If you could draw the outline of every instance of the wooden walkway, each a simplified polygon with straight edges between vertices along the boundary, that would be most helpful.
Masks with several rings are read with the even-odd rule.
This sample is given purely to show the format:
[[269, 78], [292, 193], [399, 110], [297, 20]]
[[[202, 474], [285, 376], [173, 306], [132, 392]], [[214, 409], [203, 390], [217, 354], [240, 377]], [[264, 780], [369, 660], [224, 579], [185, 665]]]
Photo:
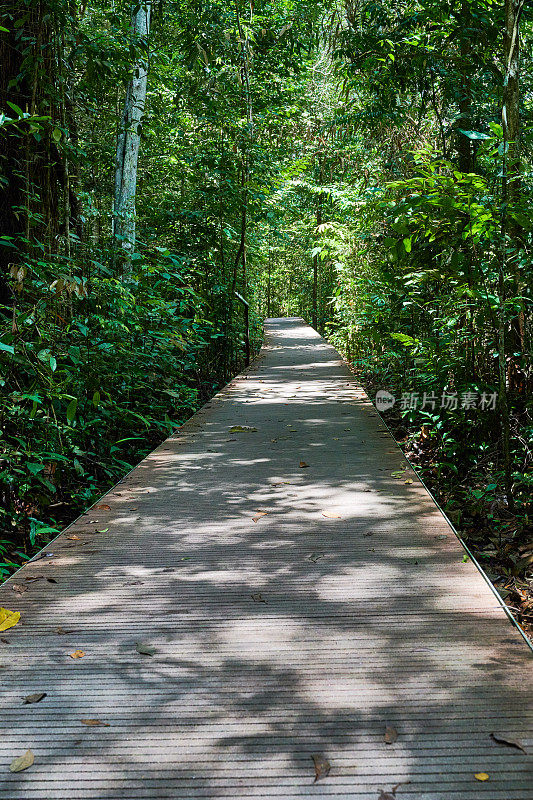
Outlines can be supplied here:
[[[448, 524], [402, 456], [373, 407], [335, 351], [300, 319], [268, 320], [266, 345], [257, 360], [92, 508], [0, 589], [0, 606], [23, 612], [19, 625], [0, 634], [0, 799], [5, 800], [147, 800], [195, 798], [254, 800], [301, 798], [391, 800], [393, 786], [398, 800], [533, 800], [532, 653], [474, 564], [463, 561], [464, 552]], [[30, 747], [35, 763], [25, 771], [10, 774], [9, 764]], [[330, 772], [314, 784], [313, 753], [330, 762]], [[520, 740], [528, 753], [495, 741], [490, 734]], [[47, 692], [39, 703], [23, 704], [25, 695]]]

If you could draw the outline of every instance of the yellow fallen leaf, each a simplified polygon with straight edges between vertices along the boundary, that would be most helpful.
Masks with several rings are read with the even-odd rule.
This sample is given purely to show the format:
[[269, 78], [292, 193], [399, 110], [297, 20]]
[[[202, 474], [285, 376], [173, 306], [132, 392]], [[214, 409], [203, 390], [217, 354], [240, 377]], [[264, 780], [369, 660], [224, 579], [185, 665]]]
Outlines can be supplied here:
[[479, 772], [481, 773], [477, 773], [473, 776], [479, 781], [485, 781], [489, 780], [489, 776], [488, 774], [484, 772]]
[[404, 481], [405, 484], [411, 484], [414, 482], [410, 479]]
[[299, 464], [300, 468], [306, 468], [310, 466], [307, 462], [301, 460]]
[[74, 659], [78, 659], [84, 657], [85, 653], [85, 652], [80, 649], [78, 649], [68, 655]]
[[267, 515], [269, 513], [267, 512], [260, 512], [255, 515], [257, 516], [252, 517], [252, 521], [256, 522], [263, 516]]
[[65, 537], [70, 540], [80, 540], [80, 537], [76, 535], [73, 535]]
[[11, 762], [10, 767], [10, 772], [19, 772], [24, 770], [33, 765], [34, 761], [34, 755], [30, 748], [23, 755], [16, 758]]
[[16, 612], [10, 611], [0, 606], [0, 631], [4, 631], [16, 625], [20, 619], [20, 612]]

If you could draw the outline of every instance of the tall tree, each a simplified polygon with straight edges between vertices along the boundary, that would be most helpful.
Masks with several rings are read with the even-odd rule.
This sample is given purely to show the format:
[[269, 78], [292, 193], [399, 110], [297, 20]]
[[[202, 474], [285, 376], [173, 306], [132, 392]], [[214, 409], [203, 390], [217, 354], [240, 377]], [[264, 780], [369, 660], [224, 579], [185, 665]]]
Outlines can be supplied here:
[[128, 261], [135, 249], [136, 229], [136, 196], [139, 152], [141, 139], [143, 117], [146, 103], [149, 55], [149, 41], [151, 10], [151, 0], [146, 0], [133, 8], [131, 22], [131, 33], [133, 49], [136, 54], [131, 77], [128, 82], [121, 121], [118, 129], [116, 155], [114, 207], [114, 235], [119, 241]]

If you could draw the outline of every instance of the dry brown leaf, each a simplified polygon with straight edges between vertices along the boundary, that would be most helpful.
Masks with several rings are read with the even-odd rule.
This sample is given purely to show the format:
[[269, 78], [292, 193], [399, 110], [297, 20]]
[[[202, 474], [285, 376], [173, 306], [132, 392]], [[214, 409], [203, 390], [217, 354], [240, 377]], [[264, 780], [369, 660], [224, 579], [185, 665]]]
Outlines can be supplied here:
[[33, 765], [34, 761], [34, 754], [29, 748], [23, 755], [16, 758], [12, 761], [9, 768], [11, 772], [19, 772], [24, 770], [28, 768]]
[[99, 504], [95, 506], [96, 509], [103, 510], [111, 510], [111, 507], [107, 504]]
[[331, 767], [330, 763], [325, 756], [321, 753], [311, 754], [311, 757], [314, 763], [315, 771], [315, 783], [319, 780], [325, 778], [329, 774]]
[[254, 602], [259, 603], [264, 603], [266, 604], [267, 602], [263, 597], [261, 593], [255, 593], [257, 594], [252, 594], [251, 596]]
[[23, 698], [23, 704], [33, 704], [39, 702], [47, 696], [47, 692], [41, 692], [37, 693], [31, 694]]
[[303, 461], [300, 461], [299, 464], [300, 468], [306, 468], [310, 466], [307, 462]]
[[492, 740], [499, 744], [501, 744], [521, 750], [523, 753], [527, 755], [527, 752], [522, 743], [519, 739], [514, 738], [494, 733], [491, 733], [490, 736]]
[[384, 738], [385, 744], [393, 744], [398, 738], [398, 733], [394, 726], [390, 725], [387, 725], [385, 731]]
[[262, 517], [268, 514], [268, 512], [265, 512], [261, 511], [256, 514], [256, 516], [252, 517], [252, 521], [256, 523]]
[[19, 596], [21, 596], [28, 588], [29, 587], [21, 584], [15, 584], [17, 583], [13, 584], [12, 585], [12, 590]]
[[331, 512], [322, 512], [322, 516], [326, 517], [327, 518], [338, 519], [342, 519], [341, 515]]
[[80, 537], [76, 535], [71, 535], [66, 537], [69, 540], [80, 540]]
[[82, 719], [81, 722], [84, 725], [92, 727], [103, 726], [109, 727], [109, 723], [106, 723], [98, 719]]
[[80, 649], [78, 649], [68, 655], [74, 659], [78, 659], [84, 657], [85, 653], [85, 652]]

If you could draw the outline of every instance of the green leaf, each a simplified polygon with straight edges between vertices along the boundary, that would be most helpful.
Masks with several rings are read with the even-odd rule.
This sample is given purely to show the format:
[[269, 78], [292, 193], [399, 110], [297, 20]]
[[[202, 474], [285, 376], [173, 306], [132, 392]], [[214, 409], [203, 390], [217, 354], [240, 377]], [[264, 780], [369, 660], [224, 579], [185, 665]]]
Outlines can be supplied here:
[[18, 116], [22, 118], [24, 116], [24, 112], [23, 111], [19, 106], [14, 103], [7, 101], [7, 105], [13, 110], [16, 112]]
[[67, 421], [71, 424], [76, 414], [78, 401], [77, 399], [73, 399], [67, 407], [66, 415]]
[[61, 140], [62, 136], [62, 131], [58, 128], [54, 128], [51, 135], [53, 140], [57, 143]]
[[472, 140], [488, 140], [494, 138], [487, 134], [481, 132], [473, 131], [469, 131], [461, 129], [457, 129], [463, 134]]
[[10, 352], [8, 353], [13, 354], [14, 354], [14, 347], [10, 345], [8, 345], [2, 342], [0, 342], [0, 351]]

